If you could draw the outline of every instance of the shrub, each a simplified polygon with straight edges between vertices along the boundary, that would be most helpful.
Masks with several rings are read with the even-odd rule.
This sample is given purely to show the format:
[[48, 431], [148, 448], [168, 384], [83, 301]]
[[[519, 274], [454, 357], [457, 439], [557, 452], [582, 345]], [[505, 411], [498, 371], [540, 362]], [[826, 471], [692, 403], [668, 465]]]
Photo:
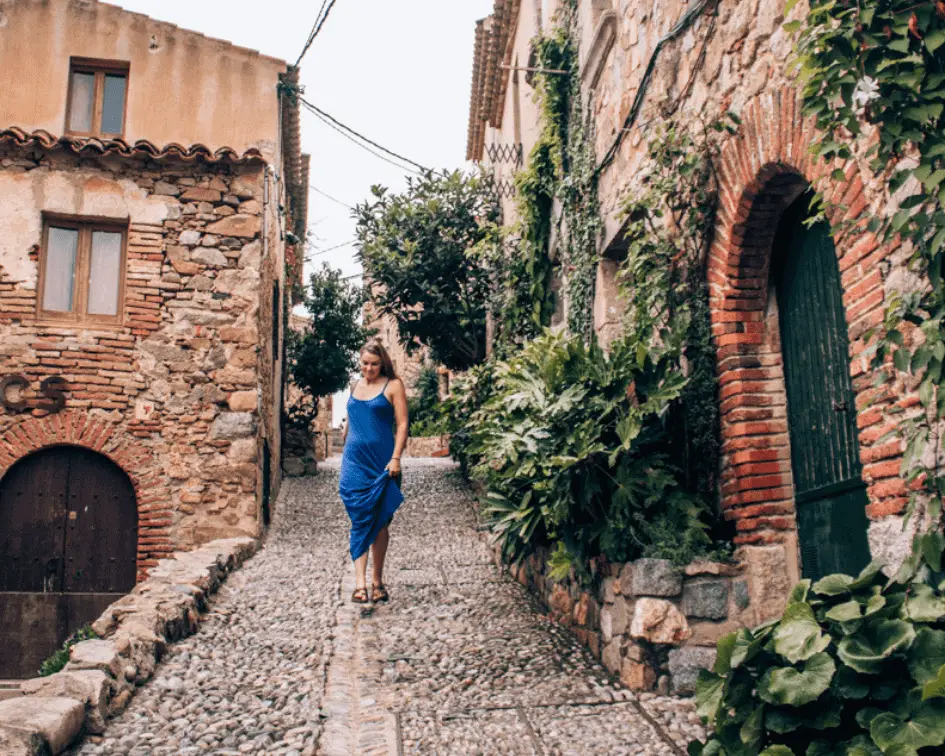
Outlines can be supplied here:
[[794, 587], [782, 618], [753, 631], [744, 629], [720, 639], [715, 670], [701, 672], [697, 685], [698, 712], [715, 731], [706, 744], [692, 742], [688, 753], [703, 756], [793, 756], [912, 756], [943, 753], [945, 731], [945, 582], [939, 550], [931, 569], [912, 556], [893, 579], [885, 579], [880, 561], [871, 564], [857, 577], [830, 575], [813, 584], [806, 579]]
[[[500, 539], [505, 556], [512, 561], [525, 556], [536, 547], [558, 543], [580, 565], [601, 554], [611, 561], [626, 561], [645, 554], [657, 533], [673, 532], [681, 542], [691, 542], [693, 554], [711, 545], [704, 531], [709, 517], [704, 503], [680, 486], [681, 475], [667, 455], [664, 423], [671, 403], [679, 398], [686, 380], [669, 354], [639, 350], [626, 342], [615, 342], [609, 357], [595, 343], [587, 347], [581, 338], [547, 332], [526, 345], [516, 357], [496, 365], [488, 399], [465, 426], [470, 438], [463, 451], [473, 462], [472, 475], [483, 482], [487, 490], [484, 512]], [[560, 547], [556, 561], [565, 564]]]
[[447, 431], [448, 420], [445, 416], [444, 406], [439, 397], [439, 376], [436, 368], [427, 365], [420, 373], [415, 387], [418, 393], [408, 401], [408, 405], [410, 421], [410, 436], [415, 437], [420, 437], [441, 435]]
[[93, 631], [88, 624], [79, 629], [68, 638], [63, 644], [61, 648], [56, 651], [49, 657], [43, 661], [38, 672], [39, 676], [50, 676], [62, 670], [68, 662], [70, 657], [70, 650], [73, 645], [86, 640], [97, 639], [98, 635]]

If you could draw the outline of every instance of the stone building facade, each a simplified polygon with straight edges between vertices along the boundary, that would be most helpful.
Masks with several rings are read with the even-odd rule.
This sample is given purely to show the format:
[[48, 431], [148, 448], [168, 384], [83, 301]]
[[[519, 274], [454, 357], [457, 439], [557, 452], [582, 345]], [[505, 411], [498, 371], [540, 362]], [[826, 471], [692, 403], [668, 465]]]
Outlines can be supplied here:
[[[91, 575], [109, 561], [111, 577], [84, 585], [83, 593], [122, 593], [166, 554], [220, 537], [260, 534], [280, 483], [284, 311], [301, 263], [290, 241], [304, 237], [307, 160], [300, 152], [298, 109], [289, 94], [299, 74], [282, 61], [94, 0], [8, 0], [0, 5], [0, 268], [0, 516], [8, 535], [0, 538], [0, 559], [9, 565], [30, 559], [45, 562], [46, 575], [21, 570], [0, 591], [69, 593], [71, 563], [82, 564], [75, 574]], [[80, 483], [91, 475], [84, 465], [97, 465], [123, 494], [85, 490]], [[16, 622], [14, 601], [0, 601], [0, 623]], [[69, 630], [96, 609], [67, 603], [75, 612]], [[82, 520], [95, 509], [101, 517], [94, 527]], [[68, 533], [66, 540], [44, 537], [45, 530]], [[112, 534], [107, 523], [121, 521], [125, 530]], [[123, 555], [108, 553], [112, 539]]]
[[[640, 173], [653, 127], [673, 112], [685, 123], [709, 122], [730, 110], [741, 117], [740, 130], [723, 141], [719, 163], [719, 212], [707, 263], [712, 329], [717, 350], [722, 422], [721, 506], [736, 528], [737, 553], [745, 566], [752, 608], [744, 621], [761, 621], [780, 612], [788, 589], [813, 564], [822, 536], [842, 558], [846, 528], [862, 541], [864, 553], [896, 560], [906, 554], [911, 536], [901, 526], [907, 491], [900, 474], [902, 445], [885, 437], [897, 412], [916, 405], [909, 387], [893, 383], [875, 388], [867, 357], [866, 330], [880, 323], [888, 296], [906, 281], [898, 248], [883, 245], [866, 228], [866, 219], [894, 211], [895, 203], [869, 169], [861, 142], [850, 162], [829, 165], [813, 160], [807, 147], [824, 136], [802, 115], [799, 88], [789, 62], [793, 42], [782, 23], [807, 15], [807, 4], [801, 1], [786, 19], [784, 0], [711, 0], [699, 3], [628, 0], [579, 0], [580, 71], [583, 94], [593, 116], [603, 222], [595, 302], [595, 327], [605, 343], [619, 328], [621, 313], [614, 280], [624, 252], [619, 207]], [[824, 486], [820, 494], [857, 498], [848, 523], [805, 518], [810, 497], [801, 495], [803, 446], [819, 432], [814, 422], [809, 433], [790, 420], [806, 398], [791, 393], [785, 366], [786, 350], [803, 348], [785, 340], [782, 286], [773, 262], [800, 227], [788, 216], [811, 188], [839, 207], [831, 221], [853, 221], [826, 241], [836, 253], [825, 269], [836, 285], [842, 354], [827, 365], [829, 372], [852, 389], [830, 400], [851, 457], [849, 469], [835, 473], [833, 495]], [[559, 3], [555, 0], [496, 0], [493, 14], [477, 24], [467, 157], [490, 167], [501, 180], [517, 168], [509, 154], [527, 156], [538, 135], [538, 112], [526, 68], [533, 65], [532, 39], [548, 27]], [[825, 441], [820, 459], [837, 457]], [[643, 106], [633, 118], [633, 102], [640, 97]], [[514, 213], [511, 201], [504, 200], [507, 219]], [[800, 321], [805, 328], [819, 319], [811, 316]]]

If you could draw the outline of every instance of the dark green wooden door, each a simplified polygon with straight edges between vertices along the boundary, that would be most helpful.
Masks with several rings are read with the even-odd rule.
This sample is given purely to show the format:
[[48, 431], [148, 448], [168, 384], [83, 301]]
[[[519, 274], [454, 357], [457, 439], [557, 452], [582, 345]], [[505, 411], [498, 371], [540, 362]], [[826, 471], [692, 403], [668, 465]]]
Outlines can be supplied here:
[[814, 579], [837, 571], [855, 575], [869, 560], [866, 513], [867, 497], [860, 466], [855, 399], [851, 381], [847, 330], [838, 264], [829, 225], [822, 221], [808, 228], [802, 224], [810, 197], [806, 194], [787, 212], [779, 230], [774, 270], [776, 283], [787, 396], [787, 412], [803, 575]]

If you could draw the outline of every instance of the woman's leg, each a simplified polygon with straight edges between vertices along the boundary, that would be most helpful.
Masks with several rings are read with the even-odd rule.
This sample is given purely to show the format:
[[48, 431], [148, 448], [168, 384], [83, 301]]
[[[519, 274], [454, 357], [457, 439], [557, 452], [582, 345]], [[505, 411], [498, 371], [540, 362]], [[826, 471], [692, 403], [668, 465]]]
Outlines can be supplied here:
[[389, 528], [385, 527], [379, 533], [374, 543], [371, 547], [371, 551], [373, 566], [373, 585], [383, 585], [383, 575], [384, 563], [389, 542]]
[[366, 578], [367, 566], [369, 553], [366, 551], [354, 561], [356, 575], [356, 589], [364, 589], [367, 587]]

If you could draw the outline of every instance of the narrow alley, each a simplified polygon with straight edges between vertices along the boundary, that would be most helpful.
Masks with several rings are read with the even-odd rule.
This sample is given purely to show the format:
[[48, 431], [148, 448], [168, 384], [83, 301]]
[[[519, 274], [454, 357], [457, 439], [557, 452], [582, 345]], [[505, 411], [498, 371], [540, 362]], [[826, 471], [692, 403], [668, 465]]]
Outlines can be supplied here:
[[337, 458], [322, 466], [319, 476], [286, 481], [264, 549], [222, 587], [197, 635], [171, 646], [153, 679], [140, 689], [128, 709], [109, 724], [105, 736], [73, 751], [82, 755], [268, 754], [282, 756], [306, 754], [594, 754], [677, 755], [700, 729], [689, 701], [623, 691], [568, 633], [548, 621], [524, 589], [494, 568], [486, 541], [478, 531], [469, 496], [451, 462], [413, 459], [405, 467], [407, 501], [395, 521], [386, 579], [393, 599], [388, 605], [362, 607], [349, 603], [354, 574], [347, 556], [347, 520], [337, 494]]

